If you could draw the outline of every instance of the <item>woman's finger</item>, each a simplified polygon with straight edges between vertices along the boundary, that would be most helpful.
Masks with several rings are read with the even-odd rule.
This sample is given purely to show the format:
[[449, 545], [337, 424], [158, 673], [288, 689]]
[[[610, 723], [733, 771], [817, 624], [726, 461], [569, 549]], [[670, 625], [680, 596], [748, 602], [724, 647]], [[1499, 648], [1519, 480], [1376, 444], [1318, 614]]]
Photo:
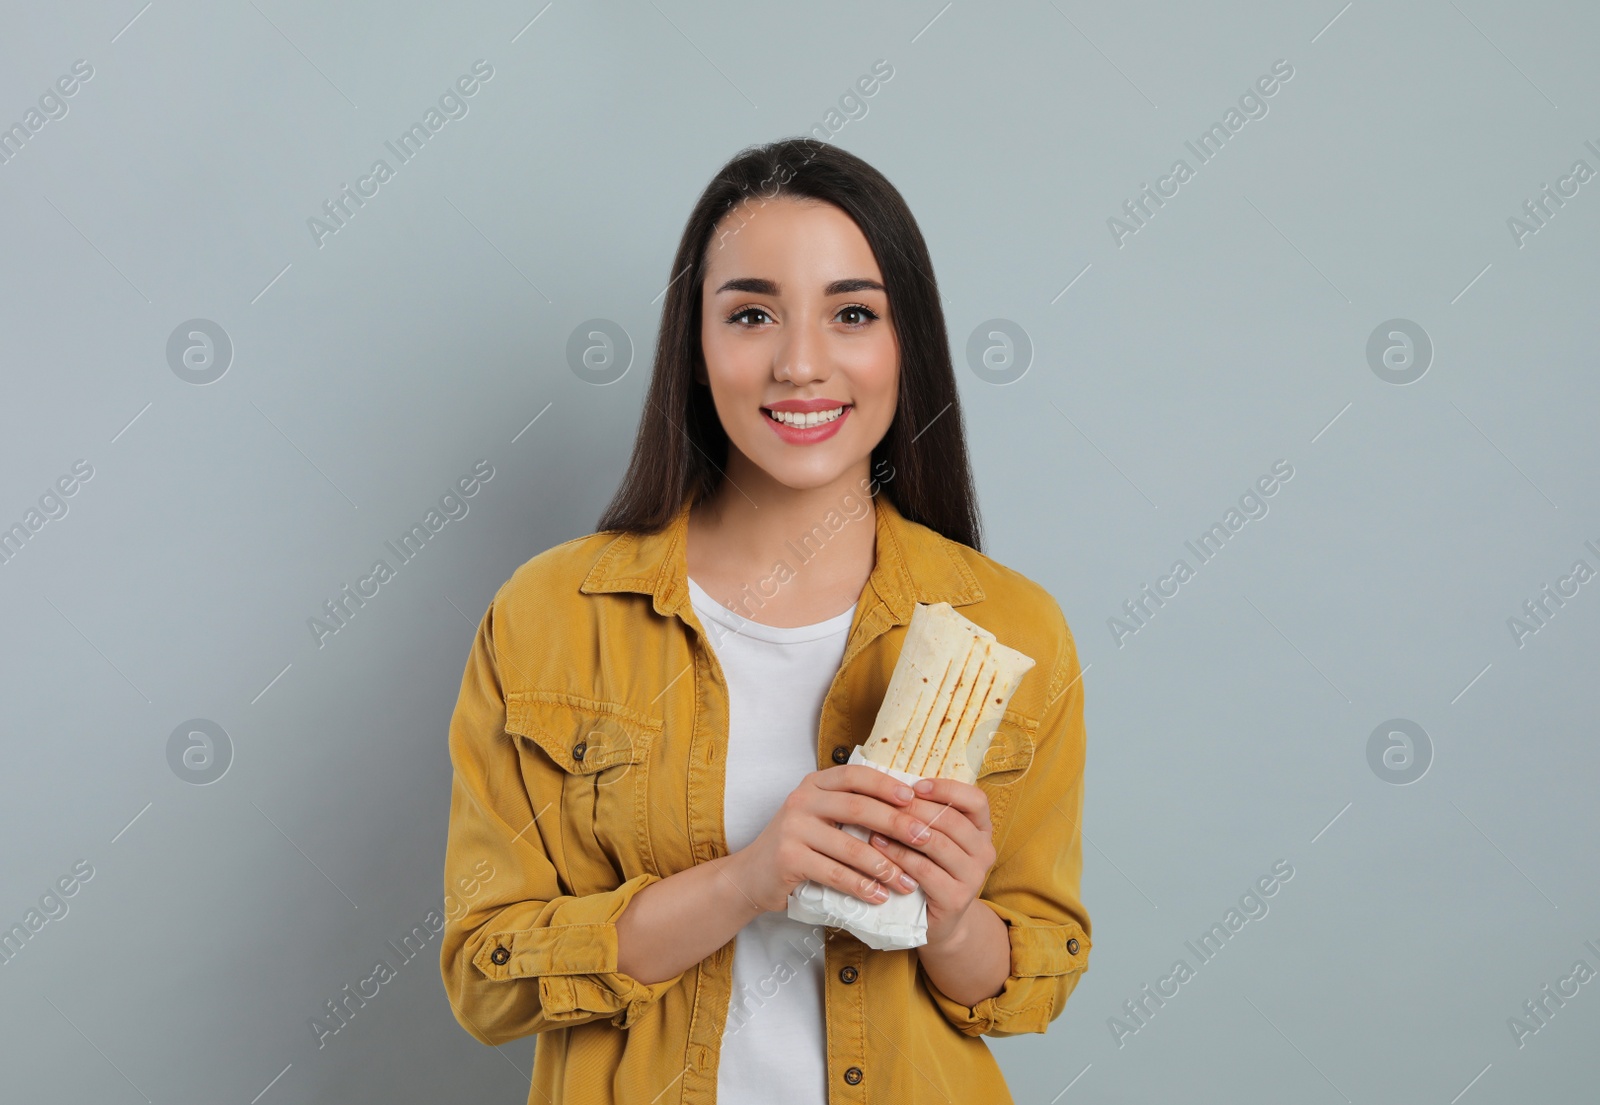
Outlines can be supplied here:
[[[903, 807], [883, 802], [872, 796], [848, 791], [816, 791], [809, 808], [812, 813], [834, 825], [852, 824], [881, 833], [887, 837], [916, 845], [920, 843], [919, 834], [928, 834], [938, 830], [930, 830], [926, 822], [911, 814]], [[942, 808], [929, 803], [922, 803], [929, 817], [937, 815]]]
[[928, 855], [916, 849], [888, 839], [877, 833], [869, 835], [869, 842], [896, 863], [919, 884], [930, 899], [942, 903], [959, 899], [963, 893], [963, 880]]
[[946, 778], [921, 779], [914, 788], [917, 799], [952, 806], [962, 811], [981, 832], [992, 833], [988, 797], [986, 793], [977, 785]]
[[[899, 866], [876, 849], [849, 834], [819, 824], [812, 827], [818, 835], [815, 839], [798, 839], [793, 844], [802, 852], [792, 869], [810, 881], [870, 903], [886, 902], [893, 892], [907, 892], [893, 882], [901, 873]], [[836, 842], [829, 834], [843, 837], [847, 843]], [[850, 843], [857, 845], [865, 852], [850, 848]]]
[[910, 851], [926, 858], [957, 880], [981, 880], [981, 872], [986, 870], [981, 861], [982, 857], [977, 850], [983, 847], [981, 842], [972, 845], [972, 850], [964, 846], [944, 830], [944, 826], [963, 823], [969, 832], [976, 833], [964, 816], [950, 808], [942, 821], [933, 824], [930, 838], [923, 842], [910, 843]]
[[827, 791], [853, 792], [872, 796], [887, 803], [904, 806], [915, 796], [911, 787], [886, 773], [860, 764], [846, 764], [832, 767], [813, 773], [809, 778], [818, 789]]
[[952, 840], [965, 852], [976, 856], [992, 837], [992, 832], [978, 828], [971, 815], [950, 804], [925, 800], [918, 798], [904, 812], [936, 831], [941, 832]]

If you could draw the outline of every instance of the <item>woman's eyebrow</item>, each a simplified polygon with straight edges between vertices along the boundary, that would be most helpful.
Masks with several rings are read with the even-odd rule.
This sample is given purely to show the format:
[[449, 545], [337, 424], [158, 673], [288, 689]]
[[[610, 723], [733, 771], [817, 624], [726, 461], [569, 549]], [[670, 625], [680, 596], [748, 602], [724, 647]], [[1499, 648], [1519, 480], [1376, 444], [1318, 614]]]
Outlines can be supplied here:
[[[727, 280], [713, 294], [730, 291], [773, 296], [781, 295], [780, 284], [769, 279], [756, 277], [740, 277]], [[865, 278], [848, 278], [831, 282], [824, 289], [824, 296], [831, 296], [866, 290], [887, 291], [880, 282]]]
[[727, 280], [717, 289], [715, 295], [727, 291], [732, 291], [771, 296], [779, 296], [779, 285], [774, 281], [765, 278], [749, 277], [740, 277]]
[[863, 278], [850, 278], [835, 281], [826, 286], [824, 294], [830, 296], [866, 290], [885, 291], [884, 287], [879, 281]]

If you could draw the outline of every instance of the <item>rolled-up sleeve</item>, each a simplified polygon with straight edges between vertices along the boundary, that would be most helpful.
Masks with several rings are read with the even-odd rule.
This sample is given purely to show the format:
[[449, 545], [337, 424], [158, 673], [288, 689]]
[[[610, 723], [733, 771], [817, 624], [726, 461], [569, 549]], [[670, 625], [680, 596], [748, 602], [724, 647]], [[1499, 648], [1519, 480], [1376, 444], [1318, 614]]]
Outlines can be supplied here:
[[483, 616], [470, 653], [448, 735], [453, 778], [444, 874], [447, 899], [460, 902], [461, 910], [449, 909], [441, 942], [441, 972], [452, 1010], [465, 1031], [485, 1044], [496, 1045], [532, 1034], [607, 1017], [618, 1027], [631, 1027], [653, 1003], [682, 979], [683, 973], [649, 985], [618, 971], [617, 919], [637, 893], [661, 877], [646, 871], [607, 891], [578, 896], [565, 893], [545, 843], [560, 818], [561, 779], [558, 768], [550, 764], [548, 791], [525, 782], [516, 735], [507, 733], [505, 704], [494, 638], [495, 604]]
[[1010, 945], [1010, 970], [1001, 992], [968, 1007], [940, 992], [924, 970], [920, 972], [942, 1015], [964, 1035], [1001, 1037], [1033, 1032], [1042, 1034], [1062, 1010], [1088, 965], [1091, 925], [1080, 895], [1082, 864], [1081, 820], [1085, 745], [1082, 678], [1075, 646], [1063, 620], [1065, 641], [1046, 692], [1046, 706], [1036, 733], [1033, 761], [1020, 779], [1009, 785], [1017, 789], [1002, 840], [996, 842], [997, 857], [979, 899], [1005, 921]]

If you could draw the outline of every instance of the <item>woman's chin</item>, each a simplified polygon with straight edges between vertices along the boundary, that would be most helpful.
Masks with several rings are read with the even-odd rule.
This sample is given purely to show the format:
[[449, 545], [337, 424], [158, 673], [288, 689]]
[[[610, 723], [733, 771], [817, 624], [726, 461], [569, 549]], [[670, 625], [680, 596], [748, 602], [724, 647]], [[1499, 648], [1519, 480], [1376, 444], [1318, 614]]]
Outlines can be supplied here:
[[836, 455], [831, 457], [820, 456], [808, 459], [802, 463], [786, 458], [761, 466], [771, 479], [789, 489], [797, 492], [814, 490], [828, 486], [836, 482], [851, 468], [851, 463], [846, 459]]

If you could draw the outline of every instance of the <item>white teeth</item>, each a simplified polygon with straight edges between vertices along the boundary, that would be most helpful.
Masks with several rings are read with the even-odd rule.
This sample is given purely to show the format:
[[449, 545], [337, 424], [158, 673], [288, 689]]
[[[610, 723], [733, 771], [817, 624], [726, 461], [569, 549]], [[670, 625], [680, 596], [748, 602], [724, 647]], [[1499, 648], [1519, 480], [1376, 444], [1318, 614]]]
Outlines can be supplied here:
[[824, 411], [803, 413], [767, 410], [768, 416], [787, 425], [799, 428], [806, 428], [830, 422], [841, 416], [845, 408], [841, 406]]

